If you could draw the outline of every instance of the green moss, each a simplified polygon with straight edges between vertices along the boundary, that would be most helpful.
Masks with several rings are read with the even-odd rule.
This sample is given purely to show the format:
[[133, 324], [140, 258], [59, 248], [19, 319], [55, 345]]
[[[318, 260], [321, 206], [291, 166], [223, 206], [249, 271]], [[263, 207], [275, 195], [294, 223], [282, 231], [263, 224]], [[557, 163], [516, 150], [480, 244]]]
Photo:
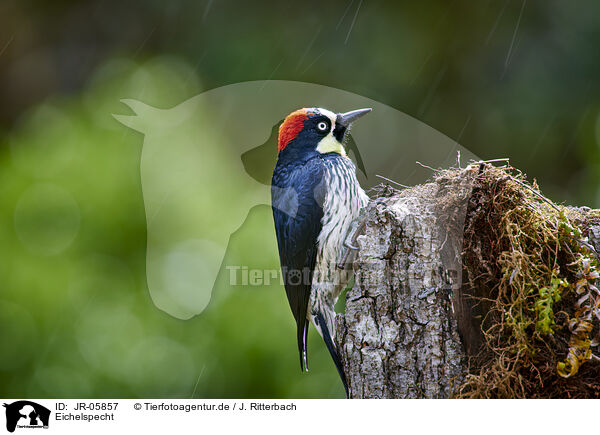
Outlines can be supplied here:
[[[467, 270], [469, 293], [479, 295], [480, 303], [486, 307], [481, 327], [484, 339], [482, 355], [472, 367], [466, 381], [459, 390], [458, 397], [595, 397], [599, 395], [600, 380], [596, 367], [589, 363], [592, 357], [590, 336], [599, 319], [600, 296], [594, 285], [599, 276], [597, 254], [584, 235], [591, 224], [598, 224], [595, 214], [554, 204], [543, 196], [535, 184], [529, 185], [521, 173], [510, 167], [496, 168], [488, 165], [478, 171], [465, 224], [464, 254], [463, 261]], [[590, 367], [582, 376], [581, 366]]]
[[560, 278], [554, 277], [550, 286], [543, 287], [538, 290], [538, 294], [539, 298], [535, 301], [535, 309], [537, 314], [536, 331], [540, 334], [549, 334], [553, 333], [556, 326], [554, 316], [553, 308], [555, 303], [560, 301], [563, 290], [570, 286], [566, 280]]

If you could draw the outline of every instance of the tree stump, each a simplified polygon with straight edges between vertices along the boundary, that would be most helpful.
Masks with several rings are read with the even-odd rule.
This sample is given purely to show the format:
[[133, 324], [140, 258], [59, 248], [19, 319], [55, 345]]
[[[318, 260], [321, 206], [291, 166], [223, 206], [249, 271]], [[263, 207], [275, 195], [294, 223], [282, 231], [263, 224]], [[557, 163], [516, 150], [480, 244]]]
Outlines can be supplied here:
[[[355, 284], [347, 293], [345, 313], [337, 316], [337, 340], [348, 381], [350, 398], [453, 398], [470, 373], [472, 358], [482, 352], [488, 361], [495, 356], [490, 350], [486, 353], [482, 322], [487, 308], [467, 297], [463, 277], [468, 273], [462, 264], [466, 214], [485, 199], [474, 194], [473, 189], [486, 166], [482, 164], [459, 170], [440, 172], [432, 182], [398, 192], [382, 191], [365, 210], [365, 231], [357, 238], [359, 248], [354, 262]], [[590, 234], [591, 245], [599, 244], [600, 226], [592, 225], [584, 231]], [[491, 297], [493, 285], [475, 290], [480, 296]], [[556, 362], [567, 355], [567, 343], [557, 349]], [[579, 395], [593, 398], [593, 388]], [[534, 397], [557, 397], [549, 391]], [[496, 171], [493, 176], [504, 178], [503, 171]], [[533, 187], [522, 185], [536, 194]], [[579, 209], [580, 214], [590, 211]]]

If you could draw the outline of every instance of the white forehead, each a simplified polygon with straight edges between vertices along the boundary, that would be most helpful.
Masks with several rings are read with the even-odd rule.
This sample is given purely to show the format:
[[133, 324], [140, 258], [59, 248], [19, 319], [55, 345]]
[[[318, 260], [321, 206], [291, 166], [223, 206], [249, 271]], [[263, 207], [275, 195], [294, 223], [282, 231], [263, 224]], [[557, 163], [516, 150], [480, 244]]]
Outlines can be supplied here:
[[321, 113], [321, 114], [326, 116], [330, 119], [331, 123], [331, 125], [334, 125], [336, 121], [336, 114], [326, 109], [322, 108], [308, 108], [305, 110], [310, 111], [315, 111]]

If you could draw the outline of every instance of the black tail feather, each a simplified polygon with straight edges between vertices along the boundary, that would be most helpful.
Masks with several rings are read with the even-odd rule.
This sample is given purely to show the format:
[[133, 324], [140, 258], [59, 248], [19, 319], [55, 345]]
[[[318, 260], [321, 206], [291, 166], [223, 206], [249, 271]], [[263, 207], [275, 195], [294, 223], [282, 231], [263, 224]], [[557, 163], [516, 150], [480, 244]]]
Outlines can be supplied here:
[[341, 360], [340, 359], [335, 345], [332, 339], [323, 315], [320, 313], [316, 315], [316, 320], [317, 320], [321, 329], [323, 338], [327, 348], [334, 362], [339, 375], [343, 384], [347, 398], [349, 398], [349, 393], [347, 381]]
[[308, 371], [307, 349], [307, 345], [308, 329], [309, 323], [305, 320], [302, 325], [300, 322], [297, 326], [297, 336], [298, 346], [300, 361], [301, 371]]

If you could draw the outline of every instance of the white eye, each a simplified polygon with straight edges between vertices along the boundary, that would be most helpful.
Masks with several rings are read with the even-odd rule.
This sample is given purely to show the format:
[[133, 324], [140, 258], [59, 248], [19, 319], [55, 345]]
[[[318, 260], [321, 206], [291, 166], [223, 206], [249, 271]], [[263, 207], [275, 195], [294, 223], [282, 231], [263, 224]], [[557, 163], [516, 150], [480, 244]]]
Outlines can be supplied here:
[[321, 131], [326, 131], [328, 128], [328, 126], [326, 122], [320, 122], [317, 126], [317, 128]]

